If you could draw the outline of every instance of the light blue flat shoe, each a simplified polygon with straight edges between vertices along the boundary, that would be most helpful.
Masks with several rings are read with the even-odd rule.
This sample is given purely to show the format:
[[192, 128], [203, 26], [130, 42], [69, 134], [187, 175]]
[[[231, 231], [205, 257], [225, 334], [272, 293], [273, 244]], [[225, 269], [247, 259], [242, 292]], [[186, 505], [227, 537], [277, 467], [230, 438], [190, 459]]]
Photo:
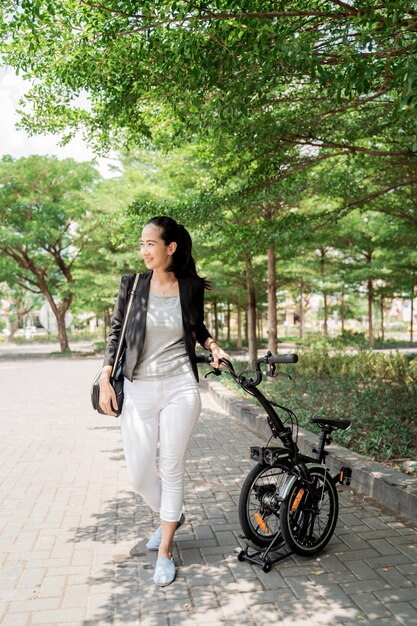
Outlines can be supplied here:
[[164, 557], [158, 557], [156, 564], [153, 578], [154, 582], [157, 586], [166, 586], [170, 584], [175, 580], [176, 574], [176, 567], [173, 559]]
[[[162, 538], [162, 530], [160, 525], [153, 533], [150, 538], [146, 545], [146, 548], [151, 551], [155, 551], [159, 550], [160, 545]], [[177, 524], [177, 528], [183, 525], [185, 521], [185, 517], [182, 513], [180, 519]]]

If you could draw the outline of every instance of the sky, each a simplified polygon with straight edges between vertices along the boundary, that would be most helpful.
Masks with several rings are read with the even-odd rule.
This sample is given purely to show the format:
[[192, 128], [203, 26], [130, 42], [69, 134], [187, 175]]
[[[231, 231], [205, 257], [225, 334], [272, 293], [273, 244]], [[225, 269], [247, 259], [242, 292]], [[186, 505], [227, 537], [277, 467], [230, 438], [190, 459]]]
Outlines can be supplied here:
[[[77, 161], [89, 161], [95, 158], [91, 149], [86, 145], [81, 136], [75, 138], [65, 146], [58, 146], [59, 137], [52, 135], [41, 135], [29, 136], [22, 130], [15, 127], [20, 118], [16, 112], [19, 100], [29, 88], [28, 84], [10, 68], [0, 68], [0, 157], [7, 155], [17, 158], [36, 154], [41, 155], [54, 155], [60, 158], [72, 158]], [[97, 166], [103, 177], [111, 176], [108, 165], [114, 165], [118, 162], [114, 158], [97, 158]]]

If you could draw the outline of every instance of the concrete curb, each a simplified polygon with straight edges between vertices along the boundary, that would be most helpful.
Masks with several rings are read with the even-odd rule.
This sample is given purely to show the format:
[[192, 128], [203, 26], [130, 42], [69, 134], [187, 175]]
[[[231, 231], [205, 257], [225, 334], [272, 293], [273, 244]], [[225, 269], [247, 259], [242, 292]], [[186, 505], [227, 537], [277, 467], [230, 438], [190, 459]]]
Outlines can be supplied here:
[[[408, 476], [336, 444], [328, 446], [328, 455], [326, 463], [331, 472], [336, 473], [343, 464], [352, 468], [352, 488], [365, 495], [371, 497], [398, 514], [416, 521], [417, 516], [417, 479]], [[269, 437], [271, 433], [263, 409], [241, 398], [219, 382], [202, 380], [201, 385], [207, 388], [218, 404], [233, 416], [241, 420], [259, 436]], [[300, 427], [298, 444], [303, 454], [311, 454], [312, 449], [317, 442], [317, 435]]]

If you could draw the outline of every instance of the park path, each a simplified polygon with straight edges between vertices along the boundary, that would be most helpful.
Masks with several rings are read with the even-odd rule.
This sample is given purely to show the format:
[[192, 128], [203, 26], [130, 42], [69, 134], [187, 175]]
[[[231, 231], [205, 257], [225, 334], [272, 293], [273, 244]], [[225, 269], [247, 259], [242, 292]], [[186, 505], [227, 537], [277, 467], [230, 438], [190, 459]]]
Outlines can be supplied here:
[[132, 492], [126, 478], [118, 420], [93, 413], [89, 403], [90, 382], [101, 363], [96, 359], [37, 359], [0, 361], [0, 626], [97, 626], [107, 624], [153, 626], [206, 626], [215, 625], [352, 626], [363, 622], [380, 626], [417, 625], [417, 528], [343, 488], [341, 495], [341, 512], [336, 532], [326, 551], [315, 559], [289, 558], [268, 574], [236, 559], [240, 530], [237, 515], [237, 503], [241, 482], [251, 466], [247, 449], [260, 440], [237, 421], [224, 413], [207, 394], [203, 393], [204, 410], [192, 441], [187, 462], [186, 523], [176, 534], [175, 557], [179, 568], [176, 582], [161, 590], [152, 583], [154, 552], [128, 559], [128, 550], [138, 539], [144, 543], [155, 520]]

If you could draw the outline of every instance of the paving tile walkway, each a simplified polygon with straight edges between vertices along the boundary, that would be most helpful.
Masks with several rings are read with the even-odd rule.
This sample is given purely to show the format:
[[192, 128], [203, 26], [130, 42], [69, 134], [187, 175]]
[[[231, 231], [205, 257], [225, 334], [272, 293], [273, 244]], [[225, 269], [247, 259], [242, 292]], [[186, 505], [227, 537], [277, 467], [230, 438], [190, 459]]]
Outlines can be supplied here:
[[[41, 359], [0, 361], [0, 625], [5, 626], [93, 626], [115, 624], [122, 626], [206, 626], [217, 625], [350, 626], [362, 623], [383, 626], [417, 626], [417, 528], [344, 488], [341, 492], [341, 512], [336, 532], [326, 551], [314, 559], [290, 557], [268, 574], [249, 564], [237, 562], [236, 550], [241, 543], [237, 507], [240, 486], [251, 465], [247, 449], [260, 440], [223, 411], [203, 392], [204, 410], [190, 447], [187, 464], [186, 523], [176, 534], [175, 555], [179, 568], [176, 583], [164, 589], [154, 588], [152, 577], [155, 555], [147, 552], [144, 546], [149, 530], [157, 520], [131, 491], [126, 476], [118, 420], [93, 413], [89, 405], [90, 381], [101, 363], [95, 359]], [[139, 539], [143, 544], [143, 553], [137, 558], [128, 558], [129, 548]]]

